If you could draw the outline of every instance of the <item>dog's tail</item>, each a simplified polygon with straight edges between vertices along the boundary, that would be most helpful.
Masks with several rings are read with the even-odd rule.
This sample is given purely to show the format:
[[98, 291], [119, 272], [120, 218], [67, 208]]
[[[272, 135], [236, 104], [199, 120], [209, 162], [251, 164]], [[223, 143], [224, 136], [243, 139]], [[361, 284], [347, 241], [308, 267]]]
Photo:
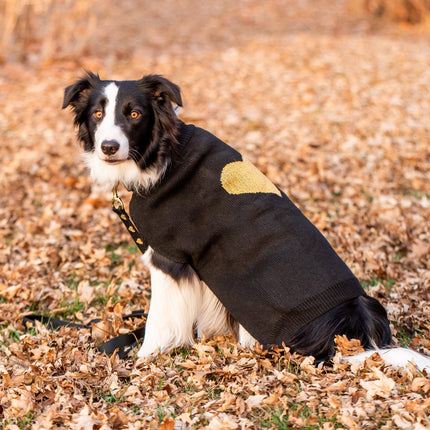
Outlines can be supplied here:
[[430, 357], [427, 356], [410, 349], [397, 347], [386, 349], [370, 349], [353, 356], [345, 357], [345, 361], [351, 364], [361, 363], [367, 358], [376, 353], [388, 364], [392, 365], [396, 369], [406, 367], [408, 363], [414, 363], [421, 372], [425, 371], [430, 375]]

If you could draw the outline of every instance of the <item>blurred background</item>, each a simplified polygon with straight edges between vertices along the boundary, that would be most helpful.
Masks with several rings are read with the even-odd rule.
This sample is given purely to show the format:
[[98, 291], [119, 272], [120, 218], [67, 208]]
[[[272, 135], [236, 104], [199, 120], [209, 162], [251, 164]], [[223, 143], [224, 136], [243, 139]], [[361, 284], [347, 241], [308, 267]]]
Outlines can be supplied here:
[[76, 59], [83, 55], [92, 55], [112, 60], [155, 51], [161, 48], [180, 54], [183, 50], [192, 51], [215, 46], [224, 47], [242, 43], [251, 38], [278, 35], [293, 32], [333, 32], [375, 30], [389, 22], [418, 26], [427, 30], [430, 11], [430, 0], [303, 0], [298, 2], [275, 0], [260, 1], [252, 0], [240, 0], [233, 3], [226, 0], [212, 1], [173, 0], [149, 1], [127, 0], [120, 1], [106, 0], [91, 2], [80, 0], [2, 0], [0, 4], [0, 60], [43, 62], [62, 59]]

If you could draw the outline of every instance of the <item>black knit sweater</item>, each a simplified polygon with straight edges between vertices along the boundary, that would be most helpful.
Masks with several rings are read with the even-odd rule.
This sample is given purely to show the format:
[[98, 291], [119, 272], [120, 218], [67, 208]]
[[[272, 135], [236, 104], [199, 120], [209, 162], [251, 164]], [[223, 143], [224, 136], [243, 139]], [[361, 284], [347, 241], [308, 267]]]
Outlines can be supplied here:
[[287, 342], [307, 323], [345, 301], [365, 294], [359, 282], [323, 236], [288, 198], [261, 173], [236, 151], [205, 130], [181, 123], [179, 136], [180, 148], [165, 176], [159, 184], [145, 194], [134, 192], [130, 205], [131, 216], [138, 229], [156, 252], [175, 262], [189, 264], [235, 318], [263, 345], [280, 345]]

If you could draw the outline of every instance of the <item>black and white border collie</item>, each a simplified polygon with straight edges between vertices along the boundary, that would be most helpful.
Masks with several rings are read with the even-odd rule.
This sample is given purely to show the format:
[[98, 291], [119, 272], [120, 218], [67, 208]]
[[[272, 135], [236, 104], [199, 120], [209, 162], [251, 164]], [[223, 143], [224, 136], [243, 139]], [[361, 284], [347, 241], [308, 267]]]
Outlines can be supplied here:
[[[102, 80], [92, 72], [66, 88], [62, 107], [72, 106], [75, 117], [75, 124], [78, 128], [78, 138], [83, 144], [85, 162], [96, 182], [110, 188], [121, 183], [129, 190], [144, 194], [163, 181], [179, 150], [177, 136], [180, 122], [175, 111], [182, 103], [179, 87], [159, 75], [148, 75], [137, 81], [122, 81]], [[137, 354], [141, 357], [146, 357], [158, 351], [167, 352], [176, 347], [187, 346], [193, 343], [196, 337], [233, 333], [243, 346], [253, 347], [256, 340], [230, 313], [212, 291], [199, 277], [193, 267], [182, 267], [178, 272], [176, 263], [158, 254], [150, 246], [142, 257], [151, 274], [151, 300], [143, 345]], [[304, 355], [312, 355], [319, 361], [328, 361], [335, 353], [334, 336], [343, 334], [360, 340], [366, 351], [355, 358], [359, 360], [369, 356], [377, 350], [386, 361], [395, 366], [403, 366], [412, 359], [420, 369], [430, 371], [430, 359], [411, 350], [394, 347], [386, 312], [378, 301], [364, 294], [336, 306], [302, 327], [286, 344], [293, 350]]]

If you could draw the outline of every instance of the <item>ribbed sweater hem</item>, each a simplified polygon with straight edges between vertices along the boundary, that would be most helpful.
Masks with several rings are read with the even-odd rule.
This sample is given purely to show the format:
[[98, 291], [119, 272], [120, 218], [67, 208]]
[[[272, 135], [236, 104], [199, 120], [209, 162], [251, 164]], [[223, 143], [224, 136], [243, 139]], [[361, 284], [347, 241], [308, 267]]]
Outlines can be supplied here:
[[273, 334], [273, 344], [280, 345], [284, 342], [286, 343], [294, 337], [297, 332], [307, 324], [337, 306], [349, 300], [362, 295], [365, 293], [356, 277], [353, 277], [335, 284], [310, 298], [306, 300], [298, 306], [292, 309], [287, 313], [281, 313], [278, 324], [274, 327]]

